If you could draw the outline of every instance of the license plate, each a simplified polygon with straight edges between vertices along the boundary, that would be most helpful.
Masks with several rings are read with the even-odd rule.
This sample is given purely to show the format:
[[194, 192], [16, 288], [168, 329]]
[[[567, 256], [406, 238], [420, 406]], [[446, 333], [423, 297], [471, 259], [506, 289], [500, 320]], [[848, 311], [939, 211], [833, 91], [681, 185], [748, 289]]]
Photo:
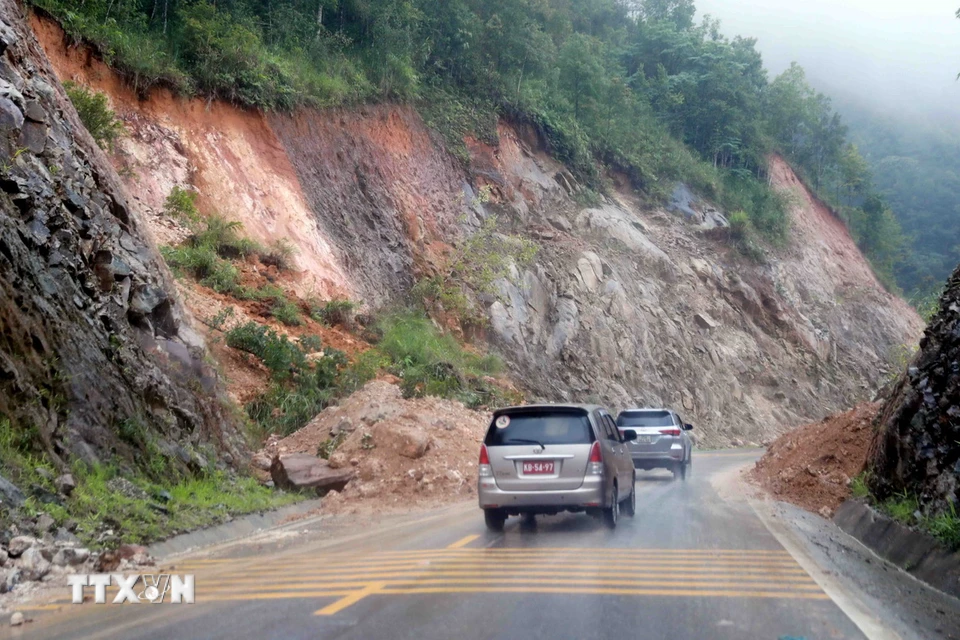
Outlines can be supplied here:
[[543, 462], [539, 461], [524, 461], [522, 465], [522, 471], [524, 475], [553, 474], [554, 472], [554, 462], [552, 461]]
[[654, 442], [655, 436], [639, 435], [635, 441], [639, 444], [651, 444]]

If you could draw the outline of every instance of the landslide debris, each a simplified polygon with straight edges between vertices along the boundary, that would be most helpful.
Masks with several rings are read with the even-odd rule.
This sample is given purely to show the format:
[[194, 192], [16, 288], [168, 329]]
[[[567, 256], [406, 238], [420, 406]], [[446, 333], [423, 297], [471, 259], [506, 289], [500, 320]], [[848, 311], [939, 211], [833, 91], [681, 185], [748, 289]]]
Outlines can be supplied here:
[[469, 409], [460, 402], [429, 397], [405, 399], [399, 386], [388, 380], [374, 380], [336, 406], [326, 409], [305, 427], [285, 438], [271, 437], [264, 448], [253, 457], [253, 466], [265, 472], [289, 456], [303, 466], [303, 459], [293, 454], [308, 454], [317, 458], [324, 456], [329, 460], [318, 460], [317, 466], [333, 469], [354, 469], [355, 475], [341, 492], [331, 491], [322, 502], [324, 512], [343, 512], [361, 508], [377, 510], [416, 505], [431, 506], [466, 498], [474, 493], [479, 445], [489, 421], [487, 414]]
[[816, 423], [804, 425], [785, 434], [772, 443], [750, 473], [752, 478], [776, 497], [828, 517], [851, 495], [851, 482], [863, 471], [874, 432], [873, 424], [881, 405], [877, 403], [862, 403], [850, 411], [830, 416]]

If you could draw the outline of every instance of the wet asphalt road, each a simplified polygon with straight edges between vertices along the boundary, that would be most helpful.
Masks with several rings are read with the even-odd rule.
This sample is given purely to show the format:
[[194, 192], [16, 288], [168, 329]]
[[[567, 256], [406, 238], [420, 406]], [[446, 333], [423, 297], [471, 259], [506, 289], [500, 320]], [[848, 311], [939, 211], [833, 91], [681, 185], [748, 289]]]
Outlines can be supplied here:
[[665, 472], [641, 472], [638, 482], [638, 512], [635, 518], [623, 517], [614, 532], [588, 516], [569, 514], [538, 518], [533, 528], [511, 517], [503, 534], [486, 533], [480, 511], [466, 504], [333, 539], [317, 538], [278, 549], [236, 547], [224, 554], [180, 561], [173, 572], [196, 574], [196, 605], [69, 605], [33, 613], [36, 621], [18, 630], [0, 629], [0, 636], [32, 638], [290, 638], [371, 640], [378, 638], [426, 640], [616, 638], [805, 640], [866, 637], [779, 543], [736, 490], [719, 490], [719, 482], [758, 454], [715, 453], [695, 456], [692, 477], [676, 482]]

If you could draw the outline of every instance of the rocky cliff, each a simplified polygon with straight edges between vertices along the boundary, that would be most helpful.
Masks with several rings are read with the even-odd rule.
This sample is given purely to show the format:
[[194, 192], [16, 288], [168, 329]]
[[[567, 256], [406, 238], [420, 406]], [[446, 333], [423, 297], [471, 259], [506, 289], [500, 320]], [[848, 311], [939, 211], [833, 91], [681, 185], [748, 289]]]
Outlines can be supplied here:
[[498, 294], [478, 296], [488, 321], [485, 339], [509, 361], [511, 377], [525, 386], [531, 399], [599, 401], [615, 406], [669, 404], [682, 411], [706, 444], [757, 441], [870, 396], [891, 371], [888, 359], [894, 348], [916, 341], [923, 323], [907, 305], [882, 289], [841, 222], [806, 190], [783, 160], [771, 158], [771, 180], [791, 195], [791, 242], [759, 264], [743, 258], [726, 237], [721, 212], [689, 194], [673, 210], [649, 204], [614, 175], [610, 195], [587, 206], [573, 177], [549, 156], [536, 131], [503, 121], [496, 146], [468, 139], [471, 163], [466, 171], [445, 152], [412, 109], [394, 106], [369, 107], [356, 111], [308, 111], [267, 117], [215, 102], [184, 100], [159, 92], [142, 101], [83, 47], [68, 47], [56, 25], [34, 18], [34, 25], [58, 74], [106, 92], [129, 130], [112, 161], [121, 167], [155, 238], [170, 238], [172, 222], [162, 215], [163, 200], [174, 185], [198, 189], [203, 205], [241, 221], [250, 234], [264, 243], [285, 237], [296, 245], [301, 289], [323, 296], [346, 295], [373, 307], [401, 300], [415, 281], [441, 265], [451, 246], [494, 214], [501, 230], [535, 240], [539, 251], [534, 262], [496, 283]]
[[902, 492], [918, 497], [926, 516], [935, 516], [953, 509], [960, 503], [960, 266], [951, 276], [939, 302], [939, 311], [927, 328], [921, 341], [919, 352], [882, 407], [879, 417], [879, 431], [872, 449], [868, 465], [872, 490], [880, 500]]
[[28, 442], [58, 464], [77, 459], [93, 462], [123, 458], [131, 462], [150, 444], [181, 468], [206, 464], [203, 447], [236, 452], [240, 444], [230, 422], [223, 419], [216, 380], [203, 360], [204, 348], [198, 335], [192, 331], [144, 225], [140, 208], [129, 200], [112, 164], [87, 134], [34, 35], [20, 6], [13, 0], [0, 0], [0, 416], [21, 443]]

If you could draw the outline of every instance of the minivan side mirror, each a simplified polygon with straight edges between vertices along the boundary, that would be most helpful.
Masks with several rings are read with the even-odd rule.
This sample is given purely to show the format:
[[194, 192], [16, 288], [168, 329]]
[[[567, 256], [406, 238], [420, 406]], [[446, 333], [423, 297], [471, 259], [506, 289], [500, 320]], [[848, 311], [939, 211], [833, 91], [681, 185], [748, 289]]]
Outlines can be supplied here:
[[688, 423], [686, 423], [683, 425], [683, 429], [688, 431], [693, 429], [693, 425]]
[[637, 438], [637, 431], [630, 429], [626, 429], [622, 431], [623, 438], [625, 442], [635, 441]]

